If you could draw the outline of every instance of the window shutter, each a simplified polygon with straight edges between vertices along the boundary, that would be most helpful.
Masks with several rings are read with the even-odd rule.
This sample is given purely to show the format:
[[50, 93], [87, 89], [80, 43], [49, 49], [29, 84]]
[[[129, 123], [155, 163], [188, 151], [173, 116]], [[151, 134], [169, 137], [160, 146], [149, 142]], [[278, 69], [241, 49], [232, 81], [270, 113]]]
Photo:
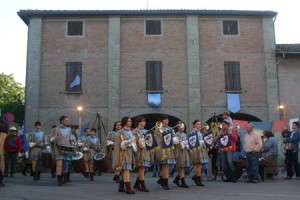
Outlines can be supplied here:
[[162, 31], [161, 30], [161, 20], [146, 20], [146, 35], [161, 35]]
[[238, 62], [230, 61], [226, 61], [224, 62], [225, 74], [225, 87], [226, 91], [240, 92], [241, 91], [240, 76], [240, 63]]
[[238, 22], [235, 20], [224, 20], [223, 23], [223, 34], [226, 35], [238, 35]]
[[162, 91], [162, 62], [160, 61], [146, 61], [146, 90], [149, 91]]
[[69, 36], [82, 36], [83, 34], [83, 22], [81, 21], [68, 21], [67, 34]]

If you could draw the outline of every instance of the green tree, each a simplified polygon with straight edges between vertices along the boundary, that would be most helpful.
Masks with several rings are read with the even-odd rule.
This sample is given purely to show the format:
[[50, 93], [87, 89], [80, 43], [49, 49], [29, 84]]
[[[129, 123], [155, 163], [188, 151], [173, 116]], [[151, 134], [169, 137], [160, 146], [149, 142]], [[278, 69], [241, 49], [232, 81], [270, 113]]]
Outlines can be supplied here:
[[[24, 120], [24, 102], [25, 96], [24, 87], [19, 83], [15, 81], [13, 76], [12, 74], [8, 75], [1, 73], [0, 76], [0, 101], [1, 117], [5, 112], [10, 112], [14, 114], [16, 118], [15, 121], [18, 122], [23, 122]], [[2, 116], [0, 120], [2, 121]]]

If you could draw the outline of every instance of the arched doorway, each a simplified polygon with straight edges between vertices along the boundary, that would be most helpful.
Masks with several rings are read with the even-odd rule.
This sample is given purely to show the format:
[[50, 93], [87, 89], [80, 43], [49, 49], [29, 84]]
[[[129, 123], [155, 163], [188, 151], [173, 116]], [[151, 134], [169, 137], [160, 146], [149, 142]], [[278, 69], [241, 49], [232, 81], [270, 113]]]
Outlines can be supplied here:
[[[255, 117], [255, 116], [243, 113], [231, 113], [230, 116], [232, 119], [246, 121], [250, 121], [261, 122], [262, 120], [257, 117]], [[205, 122], [209, 124], [212, 122], [216, 122], [216, 120], [219, 122], [221, 122], [223, 118], [223, 112], [222, 114], [218, 114], [218, 115], [215, 114], [210, 117], [212, 118], [210, 118]]]
[[[146, 118], [146, 124], [145, 129], [149, 130], [150, 129], [155, 126], [156, 123], [159, 119], [161, 115], [167, 115], [169, 118], [169, 126], [172, 127], [176, 126], [180, 120], [181, 122], [182, 120], [176, 117], [170, 115], [158, 113], [149, 113], [151, 114], [146, 114], [138, 115], [141, 116], [142, 116]], [[133, 118], [132, 116], [133, 126], [131, 127], [135, 128], [137, 125], [135, 121], [138, 116], [136, 116], [134, 116]]]

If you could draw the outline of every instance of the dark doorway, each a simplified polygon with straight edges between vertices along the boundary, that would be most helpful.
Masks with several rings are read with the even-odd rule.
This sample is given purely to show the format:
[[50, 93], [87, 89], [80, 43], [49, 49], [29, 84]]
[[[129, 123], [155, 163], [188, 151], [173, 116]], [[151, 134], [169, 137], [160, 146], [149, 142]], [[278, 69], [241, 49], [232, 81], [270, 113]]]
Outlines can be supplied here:
[[[254, 116], [248, 114], [242, 113], [231, 113], [230, 116], [232, 119], [246, 121], [250, 121], [261, 122], [262, 120]], [[217, 115], [214, 113], [212, 113], [211, 118], [206, 121], [206, 123], [210, 124], [212, 122], [221, 122], [223, 118], [223, 114], [219, 114]]]

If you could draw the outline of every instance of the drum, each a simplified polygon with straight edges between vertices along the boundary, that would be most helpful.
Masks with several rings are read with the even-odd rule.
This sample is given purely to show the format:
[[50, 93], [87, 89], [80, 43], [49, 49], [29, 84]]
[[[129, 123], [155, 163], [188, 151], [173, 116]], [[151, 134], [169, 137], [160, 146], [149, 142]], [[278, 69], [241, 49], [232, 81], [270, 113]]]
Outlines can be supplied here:
[[73, 158], [73, 164], [74, 162], [73, 168], [75, 172], [80, 173], [85, 172], [85, 168], [84, 157], [82, 152], [75, 152], [75, 155], [71, 158]]
[[61, 152], [66, 153], [73, 153], [74, 151], [74, 147], [70, 145], [57, 145], [58, 148]]
[[108, 164], [108, 160], [106, 156], [105, 157], [105, 153], [101, 152], [94, 155], [95, 166], [99, 166], [100, 167], [102, 172], [108, 172], [109, 169]]
[[42, 154], [42, 158], [43, 168], [47, 169], [51, 168], [51, 162], [52, 164], [51, 159], [52, 161], [51, 153], [49, 153], [43, 152]]

